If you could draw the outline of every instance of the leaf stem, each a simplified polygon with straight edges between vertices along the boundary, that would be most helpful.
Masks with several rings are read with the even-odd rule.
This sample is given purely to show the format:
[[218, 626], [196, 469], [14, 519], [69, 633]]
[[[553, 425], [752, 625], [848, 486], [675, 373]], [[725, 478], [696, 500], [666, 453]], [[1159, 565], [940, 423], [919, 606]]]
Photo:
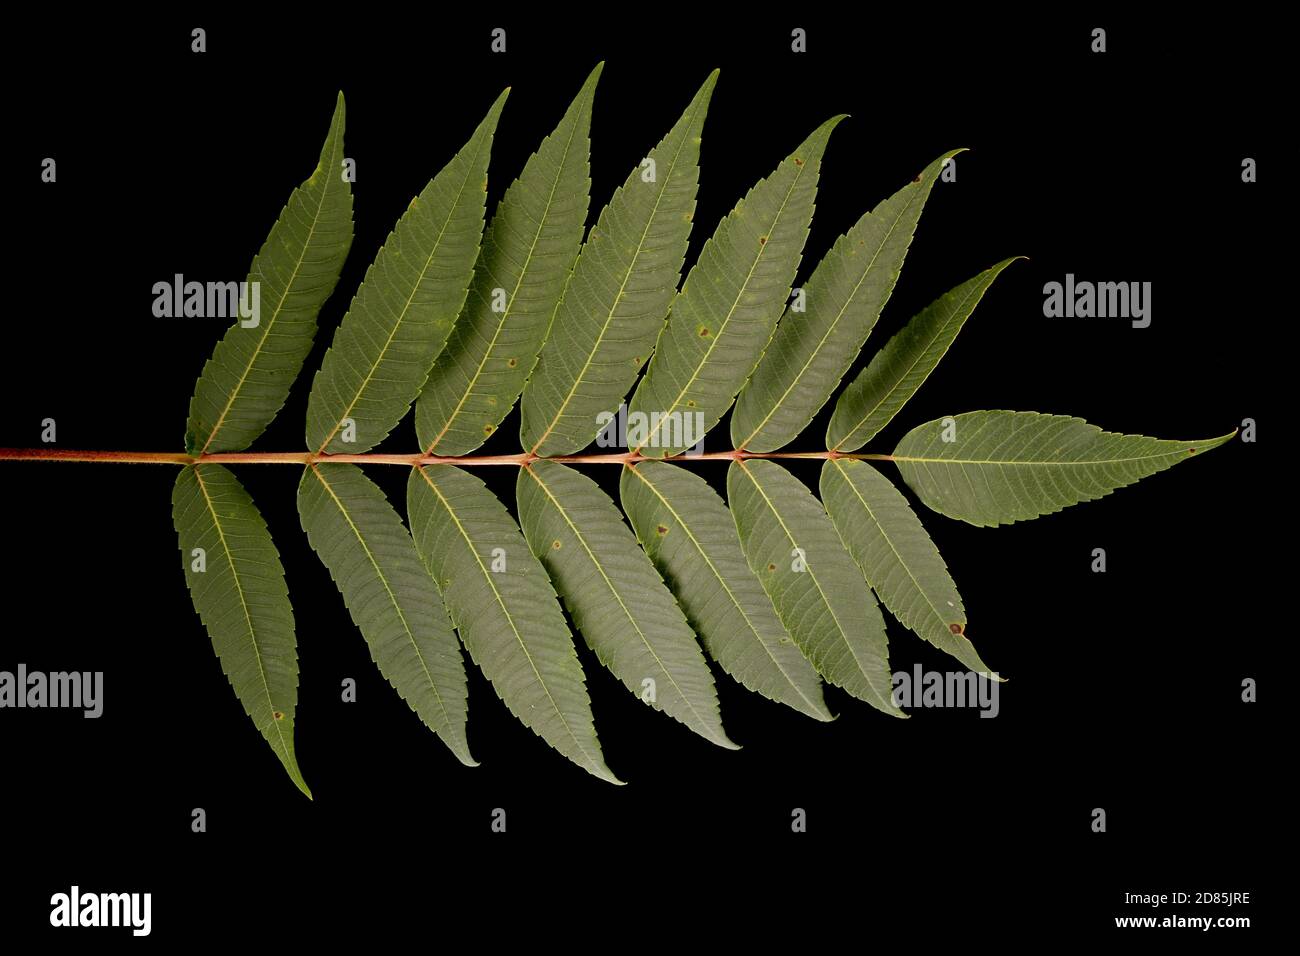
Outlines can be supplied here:
[[[193, 456], [182, 453], [154, 452], [73, 450], [55, 448], [0, 448], [0, 460], [37, 460], [187, 465], [198, 463], [227, 464], [284, 464], [343, 463], [404, 465], [410, 467], [432, 464], [452, 464], [460, 466], [526, 466], [540, 457], [530, 453], [452, 457], [418, 454], [322, 454], [307, 452], [231, 452], [209, 453]], [[544, 459], [569, 464], [634, 464], [641, 461], [654, 460], [681, 463], [693, 461], [760, 459], [820, 459], [843, 458], [886, 461], [893, 460], [891, 455], [869, 454], [847, 454], [835, 451], [753, 453], [741, 449], [697, 454], [681, 454], [662, 459], [643, 455], [638, 452], [558, 456]]]

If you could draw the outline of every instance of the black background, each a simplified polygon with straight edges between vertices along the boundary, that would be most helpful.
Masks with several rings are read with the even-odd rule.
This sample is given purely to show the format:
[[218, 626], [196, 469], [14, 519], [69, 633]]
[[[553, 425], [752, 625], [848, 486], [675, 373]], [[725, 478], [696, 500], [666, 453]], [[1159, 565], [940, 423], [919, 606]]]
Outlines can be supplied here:
[[[1269, 233], [1285, 171], [1271, 131], [1280, 123], [1269, 24], [1143, 24], [1119, 15], [966, 21], [920, 11], [869, 24], [793, 13], [718, 23], [623, 6], [554, 14], [558, 27], [504, 14], [462, 21], [433, 13], [367, 25], [365, 13], [302, 11], [294, 22], [196, 15], [71, 27], [47, 18], [10, 34], [7, 168], [11, 266], [0, 391], [0, 446], [38, 447], [41, 418], [57, 419], [59, 447], [180, 451], [192, 384], [226, 323], [151, 316], [154, 281], [241, 278], [292, 188], [312, 170], [339, 88], [348, 98], [347, 154], [357, 160], [354, 248], [294, 396], [256, 448], [300, 451], [308, 382], [370, 259], [410, 200], [465, 140], [503, 86], [513, 86], [493, 147], [489, 209], [601, 59], [607, 61], [594, 104], [591, 220], [715, 66], [722, 70], [705, 129], [690, 263], [720, 217], [824, 118], [851, 113], [832, 136], [799, 282], [844, 229], [945, 150], [964, 146], [955, 183], [936, 184], [900, 280], [864, 356], [937, 295], [1008, 255], [1029, 256], [1000, 277], [931, 379], [869, 450], [886, 452], [914, 424], [965, 410], [1007, 408], [1074, 414], [1108, 429], [1183, 439], [1216, 436], [1257, 418], [1262, 441], [1229, 445], [1100, 501], [1010, 528], [977, 529], [918, 508], [965, 598], [974, 645], [1007, 678], [994, 720], [971, 710], [918, 710], [900, 722], [827, 687], [836, 722], [821, 725], [717, 677], [724, 722], [742, 751], [724, 752], [635, 700], [580, 646], [606, 760], [629, 787], [609, 787], [568, 763], [512, 718], [471, 663], [469, 736], [481, 768], [464, 769], [385, 684], [297, 521], [293, 467], [238, 468], [278, 542], [296, 611], [301, 668], [296, 749], [315, 801], [296, 791], [228, 688], [185, 588], [168, 506], [173, 467], [3, 462], [3, 668], [105, 671], [105, 713], [0, 711], [5, 935], [48, 929], [49, 894], [69, 888], [152, 891], [155, 939], [244, 932], [255, 923], [286, 939], [419, 925], [431, 942], [441, 922], [498, 934], [537, 902], [558, 908], [518, 927], [537, 937], [667, 941], [684, 918], [722, 936], [749, 929], [868, 941], [887, 931], [1006, 939], [1028, 931], [1114, 934], [1124, 892], [1251, 891], [1254, 931], [1269, 921], [1267, 870], [1278, 824], [1279, 645], [1292, 640], [1291, 594], [1278, 581], [1287, 536], [1276, 474], [1283, 279]], [[1070, 272], [1084, 280], [1153, 282], [1153, 323], [1044, 319], [1042, 285]], [[892, 668], [957, 666], [890, 619]], [[370, 468], [400, 509], [406, 470]], [[517, 452], [517, 413], [483, 451]], [[416, 450], [410, 417], [379, 450]], [[512, 503], [514, 471], [478, 471]], [[818, 448], [830, 405], [795, 448]], [[488, 53], [490, 28], [508, 29], [508, 54]], [[791, 27], [808, 29], [809, 53], [790, 53]], [[1261, 681], [1261, 703], [1241, 703], [1243, 678]], [[1108, 53], [1089, 52], [1092, 27], [1108, 28]], [[192, 27], [207, 28], [208, 53], [190, 53]], [[1241, 183], [1245, 156], [1259, 160], [1260, 183]], [[507, 809], [508, 834], [490, 833], [492, 808]], [[39, 182], [44, 156], [58, 160], [57, 184]], [[1108, 573], [1089, 571], [1093, 547], [1108, 551]], [[345, 677], [358, 680], [359, 703], [339, 701]], [[208, 833], [190, 832], [192, 808], [207, 810]], [[1092, 808], [1106, 808], [1108, 832], [1090, 832]], [[808, 833], [791, 833], [793, 807], [807, 810]], [[616, 494], [616, 468], [587, 468]], [[721, 490], [725, 465], [699, 465]], [[614, 930], [585, 931], [591, 917], [614, 920]], [[706, 442], [729, 448], [725, 420]]]

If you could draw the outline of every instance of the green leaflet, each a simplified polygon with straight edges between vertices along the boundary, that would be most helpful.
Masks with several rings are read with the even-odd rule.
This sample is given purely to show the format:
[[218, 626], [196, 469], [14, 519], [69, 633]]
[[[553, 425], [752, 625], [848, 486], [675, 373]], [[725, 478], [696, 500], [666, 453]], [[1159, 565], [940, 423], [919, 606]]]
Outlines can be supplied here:
[[853, 451], [861, 447], [887, 425], [922, 384], [946, 352], [965, 322], [997, 275], [1019, 257], [1013, 257], [1002, 261], [946, 293], [919, 313], [874, 356], [869, 364], [841, 394], [828, 426], [826, 439], [828, 448], [841, 451]]
[[798, 646], [826, 680], [892, 716], [905, 717], [894, 703], [884, 622], [872, 593], [821, 505], [802, 482], [774, 462], [762, 460], [736, 460], [730, 465], [727, 482], [729, 503], [749, 566], [770, 596], [780, 618]]
[[298, 679], [294, 618], [279, 556], [262, 517], [247, 492], [230, 471], [217, 464], [184, 467], [176, 479], [172, 499], [173, 517], [192, 601], [208, 632], [223, 669], [243, 707], [300, 790], [310, 798], [311, 794], [296, 763], [293, 735]]
[[304, 470], [297, 497], [302, 527], [339, 588], [379, 670], [428, 727], [440, 737], [464, 765], [475, 766], [466, 741], [467, 682], [459, 645], [440, 597], [401, 520], [380, 489], [357, 466], [349, 464], [313, 464]]
[[259, 283], [257, 325], [245, 328], [239, 319], [230, 327], [201, 372], [190, 404], [185, 443], [188, 454], [240, 451], [253, 443], [280, 410], [310, 350], [315, 333], [317, 314], [335, 287], [353, 238], [351, 185], [343, 178], [345, 104], [340, 92], [328, 134], [312, 177], [295, 189], [250, 268], [249, 281]]
[[541, 456], [568, 455], [587, 446], [598, 433], [597, 414], [616, 411], [651, 353], [677, 287], [691, 228], [699, 173], [698, 166], [702, 126], [718, 73], [715, 69], [697, 93], [683, 115], [647, 158], [654, 162], [655, 180], [645, 182], [646, 169], [639, 163], [602, 212], [580, 252], [534, 372], [525, 386], [521, 403], [521, 443]]
[[[812, 217], [821, 158], [831, 132], [843, 116], [836, 116], [819, 127], [770, 176], [756, 184], [721, 223], [706, 244], [675, 301], [647, 371], [633, 397], [628, 418], [638, 413], [651, 423], [642, 436], [629, 431], [628, 444], [648, 457], [667, 457], [693, 446], [725, 413], [758, 362], [772, 334], [798, 267]], [[702, 419], [698, 434], [693, 423]]]
[[518, 470], [517, 499], [520, 523], [534, 555], [544, 563], [573, 620], [601, 662], [641, 700], [670, 715], [716, 745], [738, 750], [722, 728], [712, 675], [686, 619], [646, 555], [641, 551], [614, 504], [593, 480], [559, 463], [539, 461]]
[[797, 649], [776, 614], [771, 601], [747, 564], [730, 511], [705, 480], [680, 467], [659, 462], [646, 462], [622, 469], [620, 500], [644, 550], [670, 585], [691, 625], [698, 631], [708, 651], [725, 671], [747, 688], [821, 721], [833, 719], [825, 705], [818, 673]]
[[928, 642], [956, 658], [975, 672], [991, 673], [965, 635], [967, 620], [962, 602], [941, 555], [902, 494], [870, 465], [852, 459], [829, 459], [822, 466], [820, 485], [821, 499], [843, 541], [881, 601], [904, 624]]
[[926, 201], [947, 160], [963, 151], [953, 150], [938, 158], [910, 183], [865, 215], [838, 239], [804, 285], [805, 300], [803, 313], [788, 306], [761, 361], [739, 396], [730, 422], [734, 448], [761, 452], [775, 451], [797, 438], [831, 396], [866, 341], [894, 287]]
[[582, 241], [589, 200], [589, 133], [594, 92], [603, 64], [597, 64], [558, 126], [526, 163], [522, 175], [505, 191], [486, 233], [463, 314], [434, 365], [417, 404], [416, 425], [420, 443], [426, 453], [451, 456], [468, 454], [484, 442], [511, 410], [535, 364]]
[[404, 416], [423, 385], [436, 355], [441, 351], [465, 300], [483, 232], [487, 167], [494, 133], [508, 90], [497, 99], [468, 142], [409, 205], [372, 263], [314, 379], [307, 412], [307, 442], [310, 449], [335, 453], [362, 453], [379, 444]]
[[452, 465], [434, 465], [413, 469], [408, 484], [408, 517], [418, 552], [440, 589], [451, 618], [469, 652], [512, 713], [559, 752], [595, 776], [612, 783], [621, 783], [605, 765], [596, 734], [582, 669], [545, 570], [532, 555], [511, 515], [479, 479]]
[[1054, 513], [1070, 505], [1095, 499], [1224, 443], [1236, 433], [1200, 441], [1182, 442], [1106, 432], [1075, 417], [998, 410], [970, 412], [920, 425], [903, 437], [892, 456], [906, 482], [930, 509], [978, 526], [994, 526]]

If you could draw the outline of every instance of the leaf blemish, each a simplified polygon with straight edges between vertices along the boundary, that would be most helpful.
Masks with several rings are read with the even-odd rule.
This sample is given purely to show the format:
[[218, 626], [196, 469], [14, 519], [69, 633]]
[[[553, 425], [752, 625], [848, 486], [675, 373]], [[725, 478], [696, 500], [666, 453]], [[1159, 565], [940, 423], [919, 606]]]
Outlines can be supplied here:
[[276, 710], [273, 714], [273, 718], [278, 721], [284, 719], [284, 714]]
[[706, 327], [701, 326], [698, 331], [699, 336], [703, 338], [707, 338], [710, 334], [710, 330]]
[[950, 631], [955, 635], [959, 635], [963, 634], [963, 629], [961, 624], [957, 623], [949, 624]]
[[774, 564], [769, 564], [768, 567], [768, 572], [772, 572], [776, 570], [776, 565]]
[[668, 531], [667, 527], [663, 525], [658, 525], [656, 529], [657, 533], [661, 536], [666, 535]]
[[562, 546], [561, 540], [555, 539], [552, 543], [552, 550], [559, 550]]

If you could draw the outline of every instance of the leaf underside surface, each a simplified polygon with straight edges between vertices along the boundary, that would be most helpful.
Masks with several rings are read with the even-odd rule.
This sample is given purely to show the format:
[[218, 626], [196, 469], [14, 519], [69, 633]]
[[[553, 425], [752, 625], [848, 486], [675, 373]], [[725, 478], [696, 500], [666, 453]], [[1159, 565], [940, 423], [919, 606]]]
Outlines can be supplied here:
[[1092, 500], [1223, 444], [1236, 433], [1199, 441], [1185, 442], [1106, 432], [1076, 417], [999, 410], [964, 413], [917, 426], [900, 441], [892, 456], [904, 480], [930, 509], [978, 526], [994, 526], [1038, 517], [1080, 502]]
[[659, 335], [655, 353], [630, 403], [629, 414], [643, 416], [651, 423], [640, 441], [628, 443], [647, 457], [668, 457], [690, 448], [722, 418], [758, 362], [774, 330], [799, 265], [812, 217], [821, 159], [832, 130], [843, 117], [838, 115], [820, 126], [770, 176], [756, 184], [719, 225], [705, 245], [674, 302], [667, 322]]
[[819, 675], [795, 645], [776, 614], [772, 602], [747, 564], [732, 515], [708, 482], [683, 468], [660, 462], [645, 462], [623, 469], [620, 485], [621, 502], [643, 548], [669, 584], [687, 618], [699, 634], [710, 656], [730, 675], [747, 688], [819, 720], [832, 720], [824, 702]]
[[894, 704], [884, 622], [874, 597], [822, 506], [805, 485], [778, 464], [766, 460], [733, 461], [727, 475], [728, 498], [749, 566], [769, 595], [781, 620], [800, 648], [826, 680], [887, 713], [905, 717]]
[[245, 326], [254, 316], [234, 322], [200, 373], [190, 405], [185, 443], [188, 454], [240, 451], [248, 447], [265, 429], [284, 404], [310, 350], [315, 335], [317, 315], [337, 283], [353, 239], [351, 184], [343, 176], [345, 104], [341, 93], [315, 172], [293, 193], [252, 264], [248, 282], [258, 284], [256, 325]]
[[332, 453], [362, 453], [379, 444], [405, 415], [424, 384], [436, 355], [443, 349], [465, 299], [482, 238], [486, 198], [487, 171], [493, 136], [507, 93], [502, 92], [467, 143], [410, 204], [371, 265], [313, 381], [307, 415], [307, 447]]
[[298, 768], [294, 748], [294, 719], [297, 699], [298, 667], [294, 621], [282, 565], [263, 518], [245, 489], [228, 469], [214, 463], [184, 467], [175, 481], [172, 499], [174, 525], [177, 531], [191, 599], [208, 632], [220, 664], [245, 711], [304, 795], [312, 796]]
[[298, 493], [299, 514], [310, 543], [329, 570], [381, 673], [428, 727], [441, 738], [463, 764], [474, 766], [466, 738], [467, 682], [459, 644], [436, 587], [418, 555], [409, 533], [381, 490], [353, 464], [313, 464], [304, 470]]
[[[260, 294], [256, 324], [241, 314], [206, 362], [191, 399], [184, 454], [77, 452], [78, 460], [165, 460], [183, 465], [172, 492], [173, 517], [192, 601], [238, 700], [296, 785], [310, 798], [293, 749], [298, 673], [294, 616], [279, 555], [255, 503], [224, 462], [304, 462], [297, 498], [302, 529], [335, 583], [381, 674], [462, 764], [471, 766], [465, 649], [512, 714], [568, 760], [604, 782], [622, 783], [606, 765], [569, 619], [599, 661], [636, 697], [716, 746], [738, 750], [723, 727], [711, 661], [744, 687], [819, 721], [832, 721], [822, 681], [898, 718], [882, 603], [905, 627], [972, 670], [998, 681], [967, 637], [967, 612], [944, 560], [904, 494], [903, 483], [930, 509], [980, 527], [1024, 521], [1102, 496], [1228, 442], [1232, 434], [1190, 443], [1111, 433], [1073, 417], [1001, 410], [965, 412], [913, 427], [890, 455], [856, 455], [894, 420], [942, 359], [996, 278], [1014, 259], [1003, 260], [935, 299], [882, 345], [835, 398], [890, 299], [928, 199], [957, 150], [944, 153], [840, 236], [796, 291], [826, 146], [842, 115], [821, 124], [719, 222], [678, 290], [695, 216], [704, 125], [719, 74], [713, 70], [662, 139], [634, 167], [586, 233], [597, 66], [485, 222], [489, 159], [508, 89], [498, 97], [467, 141], [409, 204], [367, 270], [313, 380], [306, 415], [307, 454], [244, 452], [280, 411], [313, 343], [318, 314], [334, 289], [352, 243], [352, 193], [344, 168], [345, 107], [341, 93], [313, 175], [292, 193], [248, 273]], [[725, 502], [703, 477], [664, 459], [693, 449], [729, 413], [733, 451], [705, 457], [729, 461]], [[350, 456], [412, 466], [406, 490], [407, 523]], [[516, 517], [464, 463], [516, 467]], [[522, 453], [467, 457], [496, 431], [518, 402]], [[370, 455], [414, 406], [421, 455]], [[606, 428], [629, 394], [624, 455], [578, 456]], [[573, 464], [617, 463], [621, 508]], [[771, 458], [822, 458], [818, 495]], [[784, 452], [827, 409], [826, 452]]]
[[520, 177], [507, 189], [484, 236], [465, 307], [443, 351], [439, 354], [417, 403], [416, 426], [421, 448], [428, 454], [448, 456], [467, 455], [490, 437], [513, 407], [537, 361], [582, 240], [589, 205], [589, 131], [595, 89], [601, 70], [598, 64], [559, 124], [529, 159]]

